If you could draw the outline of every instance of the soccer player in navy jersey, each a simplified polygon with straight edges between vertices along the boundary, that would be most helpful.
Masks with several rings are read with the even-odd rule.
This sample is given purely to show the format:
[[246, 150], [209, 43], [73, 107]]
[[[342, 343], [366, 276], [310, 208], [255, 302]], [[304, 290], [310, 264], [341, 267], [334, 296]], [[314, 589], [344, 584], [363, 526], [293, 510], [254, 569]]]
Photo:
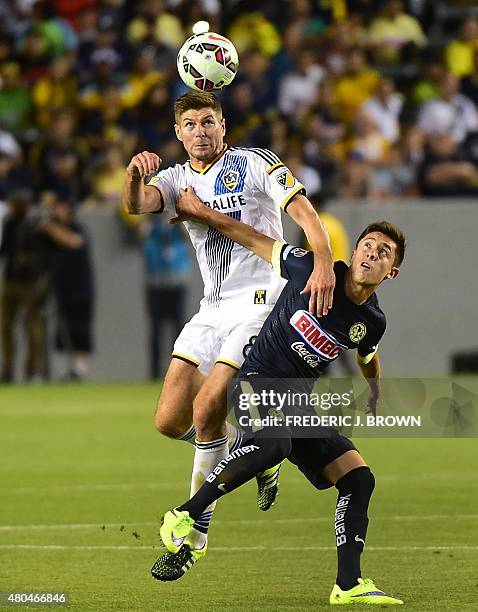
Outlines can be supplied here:
[[[381, 221], [367, 226], [358, 239], [348, 267], [343, 261], [335, 264], [336, 283], [332, 310], [320, 319], [308, 313], [308, 297], [300, 292], [313, 267], [313, 254], [263, 235], [249, 226], [212, 210], [190, 189], [182, 192], [177, 207], [180, 221], [186, 219], [208, 224], [272, 264], [276, 272], [288, 281], [238, 374], [233, 390], [233, 401], [238, 421], [245, 415], [241, 400], [254, 392], [264, 390], [265, 379], [276, 379], [279, 389], [285, 378], [303, 380], [305, 389], [343, 350], [356, 349], [359, 366], [369, 385], [369, 408], [375, 414], [380, 391], [380, 364], [376, 348], [386, 328], [385, 317], [379, 306], [375, 291], [384, 280], [397, 278], [404, 255], [405, 241], [403, 233], [389, 222]], [[364, 548], [368, 523], [367, 511], [375, 483], [374, 475], [351, 441], [330, 427], [317, 427], [315, 436], [297, 437], [285, 423], [285, 416], [295, 414], [296, 407], [286, 406], [282, 416], [271, 422], [271, 403], [263, 401], [255, 404], [250, 416], [259, 416], [260, 426], [246, 426], [247, 435], [243, 445], [218, 464], [194, 496], [182, 505], [166, 513], [160, 532], [161, 538], [168, 551], [175, 555], [178, 568], [189, 562], [186, 539], [196, 519], [211, 502], [232, 491], [265, 470], [286, 459], [293, 463], [318, 490], [335, 486], [339, 492], [334, 519], [338, 560], [337, 579], [330, 596], [330, 604], [402, 604], [401, 600], [378, 589], [371, 580], [361, 578], [360, 557]], [[158, 573], [155, 565], [152, 569], [153, 577]]]

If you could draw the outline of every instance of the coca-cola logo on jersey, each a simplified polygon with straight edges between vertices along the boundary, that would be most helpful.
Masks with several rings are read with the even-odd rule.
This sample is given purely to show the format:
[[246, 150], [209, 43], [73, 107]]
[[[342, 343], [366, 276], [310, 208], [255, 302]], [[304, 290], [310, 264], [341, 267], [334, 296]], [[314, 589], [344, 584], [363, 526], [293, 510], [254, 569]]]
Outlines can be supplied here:
[[312, 368], [314, 368], [318, 366], [321, 360], [319, 356], [315, 352], [313, 353], [306, 348], [304, 342], [295, 342], [291, 344], [291, 349], [300, 355], [305, 362]]
[[307, 345], [313, 349], [317, 354], [330, 361], [336, 358], [346, 347], [337, 342], [333, 336], [323, 330], [317, 322], [313, 319], [309, 313], [303, 310], [299, 310], [294, 313], [289, 322], [293, 327], [305, 341]]

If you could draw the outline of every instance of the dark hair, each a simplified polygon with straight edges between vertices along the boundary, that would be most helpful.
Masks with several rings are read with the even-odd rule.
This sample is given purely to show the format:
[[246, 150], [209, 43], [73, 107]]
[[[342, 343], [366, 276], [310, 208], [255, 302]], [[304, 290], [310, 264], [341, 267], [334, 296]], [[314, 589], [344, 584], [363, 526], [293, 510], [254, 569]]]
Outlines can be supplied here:
[[177, 99], [174, 105], [175, 122], [178, 123], [182, 114], [188, 110], [200, 110], [206, 108], [212, 108], [215, 113], [222, 117], [222, 107], [217, 97], [213, 93], [207, 92], [189, 92], [184, 94]]
[[377, 221], [370, 224], [366, 227], [358, 238], [355, 244], [356, 248], [358, 244], [364, 237], [373, 232], [379, 232], [389, 237], [396, 245], [396, 251], [395, 255], [394, 266], [399, 267], [403, 261], [406, 247], [406, 242], [404, 233], [397, 227], [385, 220]]

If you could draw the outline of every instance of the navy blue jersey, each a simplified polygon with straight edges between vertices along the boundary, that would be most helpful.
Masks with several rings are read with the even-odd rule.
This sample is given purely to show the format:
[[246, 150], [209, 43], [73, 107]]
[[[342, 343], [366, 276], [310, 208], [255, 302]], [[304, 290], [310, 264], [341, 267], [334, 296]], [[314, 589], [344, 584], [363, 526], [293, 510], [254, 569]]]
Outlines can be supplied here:
[[334, 268], [336, 279], [333, 306], [326, 316], [318, 318], [308, 313], [309, 294], [300, 295], [314, 267], [313, 253], [291, 245], [275, 243], [273, 261], [274, 268], [281, 276], [289, 281], [283, 290], [274, 308], [266, 320], [241, 369], [241, 373], [256, 373], [264, 377], [305, 378], [316, 378], [344, 350], [357, 349], [361, 357], [371, 359], [386, 328], [386, 318], [379, 306], [375, 292], [363, 305], [357, 305], [346, 297], [344, 283], [347, 266], [342, 260], [335, 263]]

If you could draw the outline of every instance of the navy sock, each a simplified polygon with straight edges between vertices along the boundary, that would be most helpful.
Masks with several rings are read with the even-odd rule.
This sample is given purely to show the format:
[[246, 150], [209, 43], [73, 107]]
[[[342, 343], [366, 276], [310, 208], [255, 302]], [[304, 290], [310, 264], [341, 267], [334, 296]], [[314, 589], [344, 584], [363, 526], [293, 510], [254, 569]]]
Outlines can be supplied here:
[[335, 529], [338, 563], [337, 584], [342, 590], [347, 590], [357, 585], [357, 579], [361, 577], [360, 558], [364, 548], [368, 524], [367, 512], [369, 503], [375, 484], [374, 476], [368, 467], [362, 466], [350, 471], [335, 484], [339, 493], [335, 513]]

